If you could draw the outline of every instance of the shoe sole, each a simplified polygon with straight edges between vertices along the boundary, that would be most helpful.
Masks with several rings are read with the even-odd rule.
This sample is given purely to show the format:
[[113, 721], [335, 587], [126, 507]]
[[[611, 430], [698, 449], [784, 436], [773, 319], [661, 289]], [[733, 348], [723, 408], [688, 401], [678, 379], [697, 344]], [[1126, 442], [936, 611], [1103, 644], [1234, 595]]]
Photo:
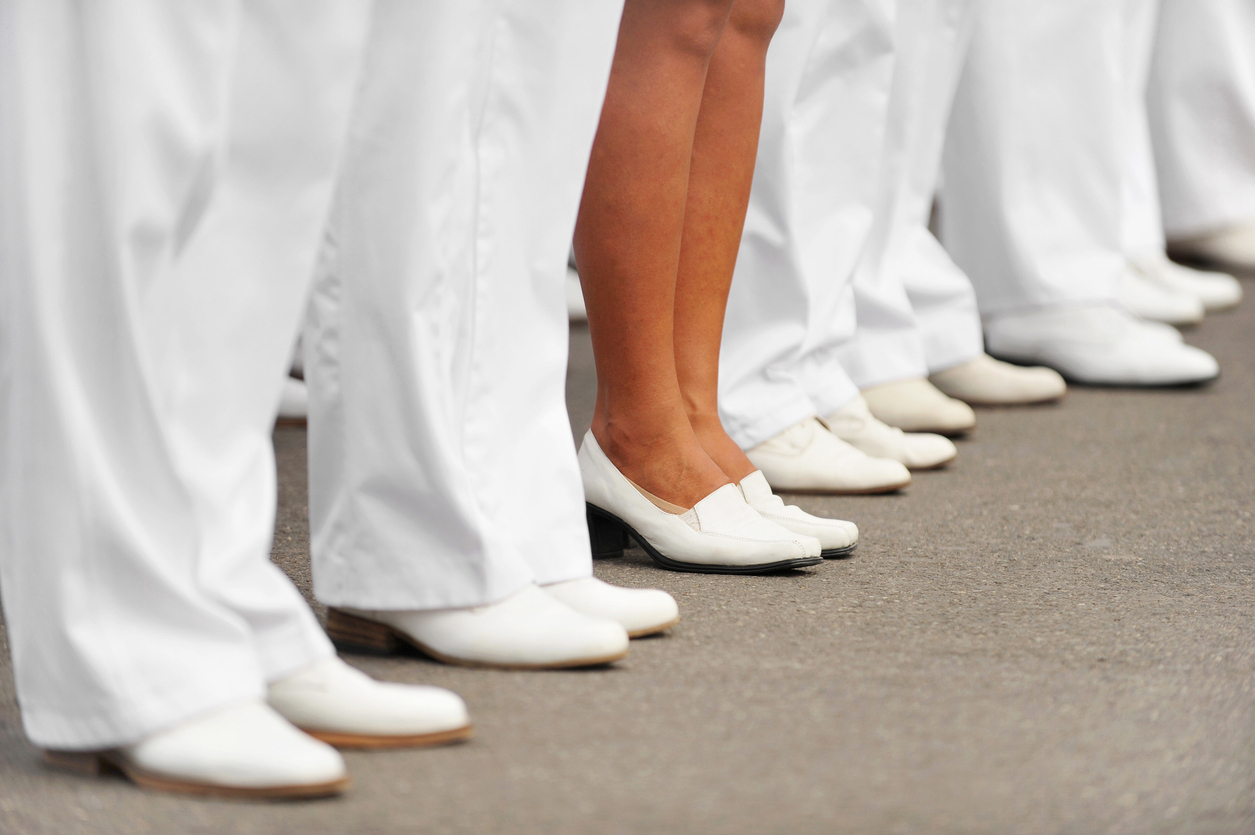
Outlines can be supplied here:
[[1004, 401], [957, 398], [971, 406], [976, 407], [991, 407], [1014, 408], [1042, 405], [1064, 401], [1068, 395], [1066, 391], [1062, 394], [1030, 400], [1024, 400]]
[[851, 554], [856, 550], [858, 543], [856, 542], [848, 546], [842, 548], [828, 549], [822, 551], [820, 556], [824, 559], [834, 559], [846, 557]]
[[781, 493], [803, 495], [836, 495], [843, 496], [880, 495], [899, 492], [906, 489], [912, 484], [913, 480], [909, 479], [900, 483], [857, 489], [843, 489], [820, 487], [784, 487], [771, 484], [772, 490]]
[[903, 465], [913, 472], [928, 471], [939, 469], [945, 467], [957, 459], [958, 455], [957, 450], [954, 455], [942, 461], [926, 466], [917, 466]]
[[355, 749], [384, 749], [429, 747], [459, 743], [471, 739], [474, 730], [469, 724], [458, 729], [415, 735], [376, 735], [341, 733], [301, 727], [303, 732], [323, 742], [338, 748]]
[[387, 625], [346, 613], [335, 608], [328, 608], [326, 631], [337, 648], [347, 651], [375, 655], [394, 655], [403, 644], [433, 659], [450, 665], [482, 669], [513, 670], [540, 670], [565, 669], [606, 665], [622, 659], [628, 655], [627, 650], [612, 655], [530, 664], [509, 664], [457, 658], [432, 649], [406, 633]]
[[629, 525], [617, 516], [593, 505], [586, 504], [587, 517], [594, 545], [594, 556], [605, 557], [614, 555], [614, 551], [604, 547], [607, 531], [606, 526], [615, 526], [624, 534], [634, 539], [652, 560], [659, 565], [670, 570], [691, 573], [732, 574], [745, 575], [771, 573], [819, 564], [823, 561], [822, 556], [797, 558], [769, 563], [740, 566], [712, 565], [677, 561], [663, 555]]
[[[1185, 389], [1200, 388], [1215, 382], [1222, 376], [1219, 372], [1212, 377], [1198, 380], [1178, 382], [1151, 383], [1096, 382], [1076, 378], [1059, 369], [1053, 369], [1062, 376], [1069, 386], [1077, 386], [1089, 388], [1123, 389], [1134, 390], [1159, 389]], [[994, 358], [1007, 363], [1023, 367], [1042, 366], [1040, 361], [1017, 359], [1009, 356], [990, 354]]]
[[640, 638], [659, 633], [668, 630], [680, 622], [680, 617], [678, 616], [667, 623], [651, 627], [647, 627], [634, 631], [629, 631], [628, 635], [630, 639]]
[[45, 762], [50, 766], [88, 776], [101, 776], [110, 772], [122, 775], [141, 788], [163, 792], [225, 799], [266, 800], [311, 799], [339, 795], [351, 785], [351, 780], [347, 777], [325, 783], [259, 787], [236, 787], [186, 781], [151, 773], [124, 762], [116, 752], [72, 752], [48, 750], [44, 752]]

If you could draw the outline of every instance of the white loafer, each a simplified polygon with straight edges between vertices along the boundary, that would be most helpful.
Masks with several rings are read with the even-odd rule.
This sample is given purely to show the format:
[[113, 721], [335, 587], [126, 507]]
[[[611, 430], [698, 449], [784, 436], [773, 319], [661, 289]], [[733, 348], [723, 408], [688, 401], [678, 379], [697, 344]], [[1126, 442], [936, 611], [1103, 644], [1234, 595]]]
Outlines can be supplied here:
[[104, 752], [45, 751], [45, 760], [51, 765], [93, 775], [113, 767], [141, 787], [161, 791], [208, 796], [254, 799], [308, 798], [340, 794], [349, 784], [343, 758], [334, 748], [301, 732], [272, 709], [258, 702], [248, 702], [215, 711], [156, 733], [132, 745]]
[[594, 556], [610, 556], [626, 547], [631, 536], [656, 563], [672, 570], [710, 573], [755, 574], [813, 565], [822, 561], [820, 542], [812, 537], [798, 535], [763, 518], [746, 503], [736, 484], [724, 484], [682, 514], [665, 512], [642, 494], [605, 455], [590, 431], [586, 434], [578, 455], [584, 486]]
[[1094, 385], [1151, 387], [1196, 384], [1210, 381], [1219, 375], [1219, 366], [1210, 354], [1181, 342], [1179, 336], [1162, 324], [1141, 321], [1118, 307], [1098, 304], [1073, 307], [1049, 308], [997, 315], [986, 321], [986, 342], [990, 353], [1018, 363], [1047, 365], [1072, 381]]
[[1195, 298], [1208, 313], [1232, 309], [1240, 303], [1243, 293], [1241, 286], [1235, 277], [1224, 273], [1195, 269], [1171, 262], [1163, 252], [1154, 252], [1131, 259], [1142, 274], [1159, 286]]
[[973, 360], [932, 374], [929, 379], [941, 391], [947, 395], [973, 405], [1027, 405], [1057, 401], [1066, 394], [1067, 386], [1062, 376], [1052, 369], [1043, 367], [1022, 367], [999, 361], [985, 354]]
[[1168, 253], [1174, 258], [1221, 268], [1246, 272], [1255, 271], [1255, 220], [1245, 223], [1199, 235], [1174, 239], [1168, 242]]
[[472, 730], [466, 706], [460, 697], [444, 688], [377, 681], [333, 656], [269, 685], [267, 699], [269, 705], [297, 727], [314, 737], [337, 747], [368, 748], [420, 747], [455, 742], [469, 738]]
[[793, 532], [817, 538], [821, 544], [821, 557], [828, 559], [846, 556], [854, 551], [858, 542], [858, 528], [854, 523], [842, 520], [817, 517], [807, 513], [793, 505], [786, 505], [782, 499], [774, 494], [762, 471], [754, 471], [738, 484], [747, 503], [765, 518]]
[[589, 617], [574, 611], [533, 585], [499, 602], [478, 607], [435, 610], [382, 611], [334, 608], [328, 610], [327, 633], [343, 649], [389, 654], [406, 644], [437, 660], [465, 666], [510, 669], [554, 669], [601, 665], [622, 659], [628, 653], [628, 636], [623, 627], [613, 621]]
[[946, 435], [959, 435], [969, 431], [976, 426], [976, 416], [970, 406], [960, 400], [949, 397], [923, 378], [914, 378], [865, 389], [862, 394], [873, 416], [884, 423], [908, 432], [928, 432]]
[[661, 632], [675, 625], [680, 619], [677, 602], [669, 593], [656, 589], [639, 589], [614, 586], [593, 577], [589, 577], [545, 585], [540, 587], [555, 599], [574, 610], [589, 616], [617, 622], [626, 630], [630, 638], [637, 638]]
[[872, 457], [836, 437], [817, 418], [808, 418], [761, 444], [746, 451], [747, 456], [774, 490], [854, 495], [895, 492], [911, 484], [911, 475], [903, 465], [895, 460]]
[[1126, 266], [1119, 282], [1117, 295], [1120, 302], [1130, 313], [1142, 319], [1173, 325], [1190, 325], [1200, 323], [1206, 314], [1202, 303], [1194, 296], [1162, 284], [1153, 274], [1149, 274], [1130, 261]]
[[950, 440], [940, 435], [925, 433], [906, 433], [895, 427], [888, 426], [874, 417], [863, 397], [859, 396], [847, 406], [821, 419], [833, 434], [870, 456], [894, 460], [913, 470], [934, 469], [948, 464], [957, 457], [957, 448]]

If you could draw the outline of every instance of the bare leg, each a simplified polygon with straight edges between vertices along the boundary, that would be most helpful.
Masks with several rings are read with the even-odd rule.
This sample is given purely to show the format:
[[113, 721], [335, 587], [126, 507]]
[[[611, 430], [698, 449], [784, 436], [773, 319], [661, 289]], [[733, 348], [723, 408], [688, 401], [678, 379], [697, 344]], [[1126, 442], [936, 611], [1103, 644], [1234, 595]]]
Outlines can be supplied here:
[[674, 311], [676, 367], [685, 409], [701, 445], [728, 477], [737, 482], [757, 469], [722, 428], [717, 409], [718, 361], [726, 306], [748, 204], [762, 116], [766, 51], [784, 10], [783, 0], [736, 0], [726, 29], [709, 64], [693, 148]]
[[675, 294], [695, 132], [709, 63], [728, 19], [733, 0], [627, 0], [603, 112], [593, 149], [575, 236], [575, 250], [587, 306], [599, 385], [591, 431], [606, 454], [626, 477], [663, 499], [688, 508], [729, 480], [707, 453], [691, 427], [678, 382], [673, 334]]

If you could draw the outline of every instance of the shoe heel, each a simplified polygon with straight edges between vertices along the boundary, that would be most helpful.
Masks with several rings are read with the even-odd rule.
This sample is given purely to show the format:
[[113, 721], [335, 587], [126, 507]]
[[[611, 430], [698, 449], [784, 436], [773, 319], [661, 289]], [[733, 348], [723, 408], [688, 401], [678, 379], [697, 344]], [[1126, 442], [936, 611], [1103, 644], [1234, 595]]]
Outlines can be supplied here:
[[49, 766], [87, 776], [98, 776], [104, 772], [106, 764], [101, 756], [94, 752], [44, 750], [43, 755], [45, 763]]
[[348, 614], [334, 608], [329, 608], [327, 614], [326, 631], [335, 646], [341, 650], [362, 653], [385, 655], [393, 654], [398, 648], [397, 640], [388, 626]]
[[624, 551], [630, 544], [628, 532], [616, 520], [609, 518], [588, 505], [586, 515], [590, 538], [593, 559], [622, 557]]

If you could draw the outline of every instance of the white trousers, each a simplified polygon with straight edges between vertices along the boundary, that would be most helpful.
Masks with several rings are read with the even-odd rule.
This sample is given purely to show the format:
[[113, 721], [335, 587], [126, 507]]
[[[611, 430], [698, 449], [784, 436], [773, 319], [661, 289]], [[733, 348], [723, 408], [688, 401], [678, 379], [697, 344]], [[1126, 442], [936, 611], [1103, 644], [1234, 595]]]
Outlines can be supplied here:
[[755, 446], [805, 418], [838, 410], [857, 396], [858, 389], [839, 363], [838, 350], [854, 335], [856, 323], [851, 280], [872, 229], [893, 66], [893, 0], [790, 0], [768, 53], [763, 124], [748, 213], [728, 305], [720, 365], [720, 413], [726, 430], [743, 449]]
[[[123, 744], [215, 706], [262, 696], [264, 684], [332, 653], [299, 593], [269, 561], [276, 480], [270, 436], [291, 344], [317, 262], [321, 278], [313, 304], [311, 474], [317, 581], [329, 600], [368, 606], [475, 604], [530, 582], [587, 575], [589, 558], [576, 460], [563, 405], [566, 334], [562, 285], [566, 250], [617, 27], [618, 5], [487, 0], [446, 4], [225, 0], [176, 11], [155, 0], [104, 0], [84, 8], [52, 0], [0, 5], [0, 270], [6, 367], [0, 435], [0, 578], [24, 723], [34, 743], [83, 749]], [[335, 174], [346, 134], [345, 175], [336, 192]]]
[[276, 485], [270, 435], [288, 357], [326, 216], [368, 17], [365, 3], [299, 0], [173, 4], [158, 0], [11, 0], [0, 7], [0, 305], [6, 372], [0, 406], [0, 584], [25, 731], [35, 744], [55, 748], [94, 748], [125, 744], [196, 713], [263, 694], [263, 684], [333, 652], [298, 592], [270, 559]]
[[1038, 307], [1113, 301], [1125, 259], [1130, 188], [1128, 154], [1133, 153], [1130, 99], [1139, 84], [1136, 67], [1154, 0], [980, 0], [977, 27], [948, 130], [942, 191], [942, 234], [948, 252], [973, 281], [982, 314]]
[[310, 383], [310, 510], [315, 594], [326, 604], [385, 609], [467, 607], [497, 601], [525, 587], [592, 575], [581, 483], [564, 396], [568, 335], [564, 290], [567, 254], [611, 62], [623, 0], [525, 0], [431, 4], [391, 0], [380, 4], [339, 194], [306, 329], [306, 376]]
[[927, 228], [938, 177], [945, 130], [975, 18], [975, 0], [897, 0], [895, 30], [895, 61], [874, 228], [853, 280], [858, 331], [839, 353], [841, 363], [859, 388], [919, 377], [975, 359], [983, 352], [981, 325], [971, 284]]
[[1255, 5], [1248, 0], [1163, 0], [1148, 97], [1165, 230], [1171, 236], [1187, 236], [1255, 222]]

